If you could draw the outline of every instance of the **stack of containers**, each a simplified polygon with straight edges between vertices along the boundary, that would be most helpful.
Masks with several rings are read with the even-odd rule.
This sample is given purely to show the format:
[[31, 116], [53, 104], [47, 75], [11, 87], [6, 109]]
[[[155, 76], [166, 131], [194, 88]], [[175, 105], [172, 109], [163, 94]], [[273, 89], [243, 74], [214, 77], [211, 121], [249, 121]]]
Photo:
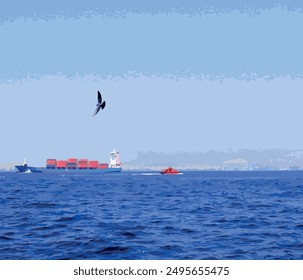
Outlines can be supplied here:
[[65, 160], [58, 160], [57, 163], [57, 169], [66, 169], [67, 165], [67, 161]]
[[100, 163], [99, 165], [99, 169], [105, 169], [109, 167], [108, 163]]
[[88, 169], [89, 166], [88, 159], [80, 159], [79, 162], [79, 169]]
[[78, 159], [74, 158], [69, 158], [67, 161], [67, 169], [77, 169], [78, 167]]
[[49, 169], [55, 169], [57, 165], [57, 163], [56, 159], [47, 159], [46, 164], [46, 168]]
[[89, 169], [97, 169], [99, 165], [99, 162], [95, 160], [91, 160], [93, 161], [89, 161]]

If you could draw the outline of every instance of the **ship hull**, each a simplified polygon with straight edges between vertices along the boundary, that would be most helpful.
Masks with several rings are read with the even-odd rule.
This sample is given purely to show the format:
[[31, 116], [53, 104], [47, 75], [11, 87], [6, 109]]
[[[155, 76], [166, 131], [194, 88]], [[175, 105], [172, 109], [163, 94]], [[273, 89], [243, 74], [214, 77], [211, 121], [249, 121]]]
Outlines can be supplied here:
[[40, 173], [44, 172], [39, 168], [25, 165], [17, 165], [15, 166], [18, 172], [25, 173]]
[[170, 173], [160, 172], [161, 175], [181, 175], [184, 174], [180, 172], [176, 173]]
[[96, 174], [103, 173], [115, 173], [123, 171], [121, 167], [114, 168], [94, 169], [78, 169], [80, 168], [74, 169], [50, 169], [43, 167], [37, 167], [18, 165], [20, 166], [16, 166], [17, 171], [21, 173], [84, 173], [92, 173]]

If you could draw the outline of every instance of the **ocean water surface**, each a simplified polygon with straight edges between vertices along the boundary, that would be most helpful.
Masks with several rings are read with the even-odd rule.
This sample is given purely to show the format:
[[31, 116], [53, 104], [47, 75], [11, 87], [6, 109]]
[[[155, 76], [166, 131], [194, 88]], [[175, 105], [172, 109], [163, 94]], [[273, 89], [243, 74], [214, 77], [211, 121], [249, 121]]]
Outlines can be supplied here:
[[164, 176], [156, 173], [125, 172], [118, 174], [36, 174], [0, 173], [0, 259], [121, 259], [230, 259], [234, 260], [251, 259], [303, 259], [303, 171], [263, 172], [186, 172], [182, 175], [172, 176]]

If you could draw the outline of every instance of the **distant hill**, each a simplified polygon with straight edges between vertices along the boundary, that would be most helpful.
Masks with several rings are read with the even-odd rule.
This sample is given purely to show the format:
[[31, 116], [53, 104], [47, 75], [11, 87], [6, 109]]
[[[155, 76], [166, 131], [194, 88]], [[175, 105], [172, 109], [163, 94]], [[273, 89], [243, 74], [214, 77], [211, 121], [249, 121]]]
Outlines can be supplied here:
[[3, 170], [10, 170], [14, 169], [16, 164], [21, 164], [19, 163], [9, 163], [3, 164], [5, 163], [0, 163], [0, 171]]
[[139, 152], [135, 159], [125, 163], [124, 164], [125, 169], [156, 169], [171, 165], [185, 169], [214, 170], [299, 170], [303, 169], [303, 150], [286, 150], [278, 149], [254, 150], [244, 149], [246, 150], [228, 151], [189, 152], [165, 153], [154, 152], [150, 151], [146, 152]]

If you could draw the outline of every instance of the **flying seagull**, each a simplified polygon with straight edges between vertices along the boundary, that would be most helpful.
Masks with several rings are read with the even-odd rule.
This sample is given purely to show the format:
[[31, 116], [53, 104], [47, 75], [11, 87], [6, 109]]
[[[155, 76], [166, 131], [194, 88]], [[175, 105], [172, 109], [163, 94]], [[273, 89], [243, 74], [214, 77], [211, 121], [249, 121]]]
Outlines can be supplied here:
[[102, 97], [100, 92], [98, 90], [98, 104], [95, 106], [97, 106], [95, 111], [93, 115], [94, 117], [99, 111], [101, 107], [102, 111], [105, 107], [106, 103], [104, 100], [102, 103]]

